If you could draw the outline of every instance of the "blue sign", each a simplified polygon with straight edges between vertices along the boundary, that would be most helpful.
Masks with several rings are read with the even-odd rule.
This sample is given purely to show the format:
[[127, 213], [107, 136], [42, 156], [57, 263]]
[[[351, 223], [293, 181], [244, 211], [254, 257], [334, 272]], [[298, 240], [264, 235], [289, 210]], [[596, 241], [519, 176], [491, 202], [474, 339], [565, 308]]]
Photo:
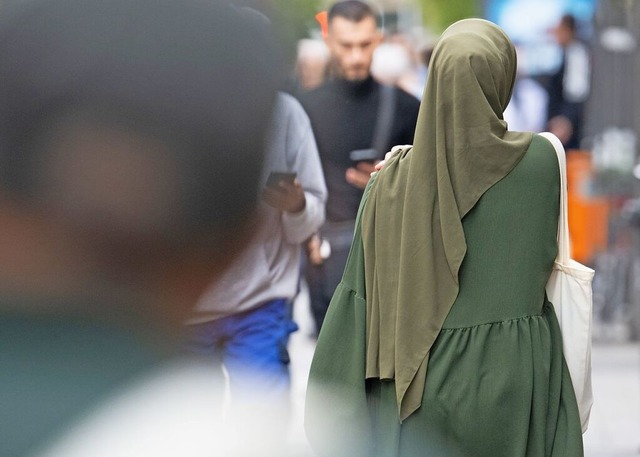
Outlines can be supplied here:
[[519, 53], [519, 66], [523, 72], [533, 75], [552, 72], [560, 63], [561, 53], [553, 38], [551, 31], [558, 23], [562, 15], [569, 13], [575, 16], [579, 26], [579, 32], [582, 37], [589, 37], [591, 20], [595, 11], [597, 0], [488, 0], [485, 13], [487, 18], [501, 26], [517, 46]]

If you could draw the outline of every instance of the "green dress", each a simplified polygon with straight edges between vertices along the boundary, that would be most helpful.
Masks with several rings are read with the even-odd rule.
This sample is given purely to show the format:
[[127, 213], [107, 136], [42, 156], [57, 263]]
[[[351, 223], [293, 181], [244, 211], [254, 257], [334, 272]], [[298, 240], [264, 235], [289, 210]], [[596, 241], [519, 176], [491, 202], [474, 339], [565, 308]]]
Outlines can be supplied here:
[[[545, 287], [557, 252], [556, 235], [559, 200], [559, 170], [554, 149], [545, 138], [536, 136], [521, 162], [503, 179], [487, 191], [463, 221], [467, 252], [459, 274], [459, 294], [431, 351], [422, 406], [403, 422], [399, 421], [393, 381], [364, 380], [366, 308], [362, 243], [357, 225], [351, 253], [342, 281], [335, 293], [321, 333], [311, 369], [307, 398], [306, 427], [309, 440], [319, 456], [445, 456], [456, 455], [485, 457], [574, 457], [583, 455], [581, 427], [574, 393], [563, 356], [560, 330], [552, 306], [545, 297]], [[366, 204], [366, 193], [361, 208]]]

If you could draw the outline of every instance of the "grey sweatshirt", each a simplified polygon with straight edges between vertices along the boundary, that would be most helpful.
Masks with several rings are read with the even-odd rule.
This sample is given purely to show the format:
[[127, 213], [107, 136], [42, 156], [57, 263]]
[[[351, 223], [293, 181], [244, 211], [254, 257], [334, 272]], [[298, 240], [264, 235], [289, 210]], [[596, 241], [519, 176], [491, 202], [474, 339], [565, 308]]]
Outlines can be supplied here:
[[189, 324], [201, 323], [249, 310], [275, 299], [292, 299], [297, 292], [300, 262], [301, 243], [317, 230], [324, 221], [327, 192], [317, 148], [308, 117], [297, 100], [286, 94], [279, 94], [270, 135], [268, 139], [265, 166], [262, 179], [264, 184], [270, 172], [296, 172], [305, 194], [306, 206], [300, 213], [287, 213], [261, 203], [260, 210], [263, 222], [251, 244], [216, 283], [210, 286], [199, 301], [193, 312]]

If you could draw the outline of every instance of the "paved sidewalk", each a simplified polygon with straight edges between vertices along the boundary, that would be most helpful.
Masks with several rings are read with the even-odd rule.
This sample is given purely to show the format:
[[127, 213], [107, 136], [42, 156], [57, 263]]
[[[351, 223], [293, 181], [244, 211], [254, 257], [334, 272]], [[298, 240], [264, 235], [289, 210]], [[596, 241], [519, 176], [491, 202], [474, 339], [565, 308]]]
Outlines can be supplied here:
[[592, 359], [592, 368], [594, 399], [589, 428], [584, 437], [585, 445], [585, 457], [640, 457], [640, 345], [619, 343], [614, 344], [596, 343], [593, 348]]
[[[592, 361], [593, 386], [595, 401], [592, 411], [589, 428], [584, 436], [585, 448], [585, 457], [640, 457], [640, 345], [624, 343], [596, 343], [593, 348]], [[312, 320], [307, 299], [303, 292], [294, 309], [294, 316], [301, 329], [292, 335], [290, 346], [292, 365], [292, 391], [294, 412], [290, 457], [309, 457], [313, 456], [305, 440], [302, 425], [306, 382], [315, 344]]]
[[315, 455], [307, 444], [303, 428], [304, 402], [308, 375], [315, 346], [315, 339], [314, 325], [307, 294], [306, 286], [304, 286], [294, 305], [294, 318], [300, 329], [291, 336], [289, 347], [291, 362], [293, 415], [290, 452], [288, 457], [311, 457]]

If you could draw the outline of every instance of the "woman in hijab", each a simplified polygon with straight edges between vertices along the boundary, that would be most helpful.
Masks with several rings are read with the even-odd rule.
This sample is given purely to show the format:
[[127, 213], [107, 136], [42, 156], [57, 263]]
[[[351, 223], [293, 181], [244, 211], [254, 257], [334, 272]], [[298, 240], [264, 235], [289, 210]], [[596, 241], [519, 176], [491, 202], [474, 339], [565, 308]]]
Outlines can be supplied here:
[[371, 180], [362, 202], [352, 248], [342, 282], [337, 288], [319, 339], [310, 374], [305, 425], [310, 442], [319, 456], [449, 456], [500, 457], [533, 456], [574, 457], [583, 455], [581, 427], [575, 396], [563, 356], [560, 330], [551, 304], [546, 300], [545, 289], [557, 252], [556, 236], [559, 206], [559, 168], [553, 145], [540, 135], [508, 131], [502, 115], [509, 101], [516, 74], [516, 53], [505, 32], [486, 20], [474, 19], [459, 21], [445, 31], [434, 50], [413, 146], [399, 150]]

